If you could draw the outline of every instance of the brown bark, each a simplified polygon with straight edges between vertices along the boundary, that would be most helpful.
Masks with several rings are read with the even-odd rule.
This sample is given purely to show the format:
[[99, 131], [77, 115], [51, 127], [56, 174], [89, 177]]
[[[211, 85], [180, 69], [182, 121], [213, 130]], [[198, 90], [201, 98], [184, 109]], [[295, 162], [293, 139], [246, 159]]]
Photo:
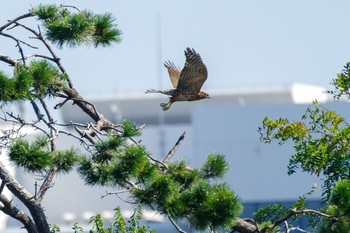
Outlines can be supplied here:
[[0, 162], [0, 179], [6, 183], [6, 187], [27, 207], [30, 212], [32, 217], [35, 224], [35, 228], [30, 222], [30, 218], [24, 219], [26, 218], [22, 218], [23, 221], [25, 221], [25, 226], [28, 232], [39, 233], [50, 233], [48, 224], [46, 218], [45, 214], [41, 206], [40, 202], [36, 201], [36, 200], [24, 187], [19, 184], [17, 180], [15, 180], [7, 170], [2, 162]]
[[238, 218], [236, 224], [232, 229], [233, 230], [232, 232], [249, 233], [258, 233], [259, 231], [258, 227], [256, 225], [245, 220], [240, 218]]

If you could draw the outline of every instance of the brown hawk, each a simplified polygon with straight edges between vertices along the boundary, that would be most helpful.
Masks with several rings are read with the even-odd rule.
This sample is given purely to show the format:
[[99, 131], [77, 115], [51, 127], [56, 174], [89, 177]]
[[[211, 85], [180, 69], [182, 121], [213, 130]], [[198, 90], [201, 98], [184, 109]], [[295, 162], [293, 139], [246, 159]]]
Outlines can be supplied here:
[[176, 89], [170, 89], [161, 91], [152, 89], [146, 91], [146, 93], [159, 93], [171, 96], [168, 103], [162, 103], [161, 106], [164, 111], [169, 109], [172, 103], [179, 101], [194, 101], [206, 98], [210, 98], [208, 94], [204, 92], [200, 91], [202, 86], [206, 80], [208, 74], [207, 69], [200, 56], [194, 49], [187, 48], [185, 51], [186, 62], [184, 67], [180, 72], [180, 69], [173, 64], [175, 63], [168, 61], [163, 64], [168, 69], [169, 76], [173, 86]]

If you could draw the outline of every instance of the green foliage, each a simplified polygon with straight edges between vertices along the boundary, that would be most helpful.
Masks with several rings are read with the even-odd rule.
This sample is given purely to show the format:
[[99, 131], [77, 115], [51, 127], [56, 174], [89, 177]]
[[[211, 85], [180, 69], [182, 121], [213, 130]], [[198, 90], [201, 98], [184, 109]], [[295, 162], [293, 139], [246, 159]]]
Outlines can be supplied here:
[[111, 28], [115, 25], [113, 23], [115, 20], [111, 14], [107, 13], [106, 14], [98, 15], [95, 16], [95, 31], [93, 35], [94, 41], [94, 46], [97, 47], [100, 45], [105, 47], [111, 45], [111, 42], [116, 42], [116, 43], [121, 41], [120, 34], [121, 36], [121, 31]]
[[81, 158], [79, 162], [78, 171], [88, 185], [93, 185], [97, 184], [102, 185], [117, 185], [123, 187], [125, 187], [128, 180], [144, 181], [153, 175], [157, 168], [149, 162], [148, 153], [143, 146], [137, 145], [129, 146], [127, 141], [129, 137], [120, 137], [112, 134], [108, 139], [97, 143], [94, 147], [94, 154], [92, 159], [86, 158], [85, 157]]
[[124, 120], [122, 125], [124, 130], [123, 136], [113, 135], [109, 135], [107, 139], [97, 142], [94, 146], [93, 156], [91, 159], [87, 158], [81, 158], [78, 168], [80, 175], [84, 178], [86, 183], [90, 185], [115, 185], [125, 187], [128, 180], [135, 180], [139, 182], [144, 182], [151, 177], [153, 177], [157, 170], [157, 167], [149, 162], [149, 154], [142, 145], [132, 145], [130, 146], [128, 141], [131, 136], [140, 136], [140, 130], [135, 125], [129, 121]]
[[[140, 227], [140, 222], [142, 219], [142, 210], [140, 205], [139, 205], [135, 207], [133, 215], [131, 216], [129, 222], [128, 220], [128, 225], [126, 229], [125, 233], [130, 232], [147, 233], [150, 228], [148, 225]], [[121, 217], [120, 210], [119, 208], [119, 218]], [[114, 218], [118, 219], [118, 215]], [[152, 230], [151, 230], [150, 232], [156, 232]]]
[[0, 72], [0, 99], [3, 101], [7, 101], [17, 99], [17, 97], [13, 91], [10, 91], [14, 89], [14, 84], [13, 80], [12, 80], [1, 71]]
[[76, 223], [75, 223], [72, 228], [73, 231], [74, 229], [74, 233], [80, 233], [78, 232], [83, 233], [84, 232], [82, 227], [80, 226]]
[[[79, 163], [78, 171], [88, 185], [110, 185], [128, 188], [136, 202], [152, 208], [162, 213], [166, 213], [175, 218], [187, 218], [190, 224], [199, 229], [226, 227], [232, 226], [236, 218], [241, 212], [242, 207], [236, 195], [224, 184], [212, 184], [207, 180], [219, 177], [223, 177], [226, 171], [228, 166], [222, 154], [209, 154], [207, 162], [203, 166], [201, 171], [187, 167], [187, 163], [183, 161], [168, 164], [167, 168], [159, 169], [157, 164], [151, 162], [149, 154], [142, 145], [129, 145], [128, 141], [130, 136], [134, 136], [140, 134], [137, 128], [131, 123], [124, 121], [123, 125], [125, 129], [124, 137], [118, 136], [110, 136], [107, 140], [99, 142], [95, 145], [92, 159], [82, 157]], [[138, 186], [130, 184], [132, 182]]]
[[117, 183], [122, 183], [126, 180], [130, 180], [135, 179], [140, 180], [140, 174], [148, 173], [144, 171], [152, 168], [149, 164], [148, 155], [144, 147], [140, 146], [130, 146], [126, 147], [122, 156], [117, 163], [114, 164], [112, 174], [115, 179]]
[[58, 44], [61, 48], [65, 44], [71, 47], [74, 47], [81, 44], [92, 44], [92, 38], [91, 36], [94, 32], [94, 26], [93, 22], [91, 18], [91, 13], [86, 11], [82, 11], [75, 14], [69, 14], [64, 17], [60, 17], [56, 20], [52, 20], [45, 23], [45, 27], [47, 28], [46, 37], [51, 41], [56, 44]]
[[202, 181], [192, 186], [187, 190], [185, 190], [181, 196], [183, 202], [186, 206], [186, 216], [188, 216], [190, 224], [200, 230], [204, 230], [208, 228], [213, 230], [219, 227], [230, 227], [234, 225], [237, 216], [241, 214], [242, 208], [236, 195], [224, 184], [210, 184], [206, 181]]
[[204, 180], [197, 180], [191, 185], [185, 188], [182, 186], [168, 175], [162, 175], [157, 177], [153, 182], [142, 190], [133, 190], [132, 194], [142, 203], [148, 206], [156, 207], [158, 211], [166, 213], [175, 218], [187, 218], [190, 225], [197, 229], [202, 230], [209, 228], [213, 230], [222, 227], [230, 227], [234, 225], [236, 217], [241, 213], [242, 207], [236, 195], [224, 184], [211, 184]]
[[9, 148], [9, 157], [11, 161], [17, 166], [23, 167], [26, 170], [30, 172], [42, 172], [46, 170], [51, 168], [55, 168], [58, 172], [62, 172], [66, 173], [70, 171], [78, 160], [78, 156], [73, 149], [67, 150], [58, 150], [54, 152], [51, 152], [48, 147], [48, 142], [47, 138], [43, 137], [38, 137], [34, 142], [30, 143], [23, 139], [17, 139], [13, 141]]
[[77, 156], [77, 152], [72, 148], [71, 149], [65, 150], [58, 150], [53, 153], [52, 160], [52, 165], [57, 168], [57, 172], [66, 173], [70, 172], [78, 161], [79, 160], [79, 156]]
[[[154, 177], [149, 184], [144, 185], [144, 189], [136, 189], [132, 190], [133, 196], [143, 204], [153, 207], [162, 212], [167, 213], [178, 213], [183, 214], [180, 203], [180, 199], [181, 185], [172, 179], [170, 175], [163, 175], [159, 174]], [[177, 208], [180, 207], [180, 209]]]
[[291, 139], [296, 142], [303, 139], [306, 135], [308, 131], [308, 129], [304, 123], [300, 122], [291, 122], [287, 119], [280, 118], [275, 120], [271, 120], [270, 118], [266, 117], [263, 121], [263, 128], [259, 127], [258, 131], [260, 132], [260, 139], [265, 142], [268, 143], [275, 139], [279, 140], [279, 143], [282, 144], [286, 141], [290, 139]]
[[139, 128], [132, 122], [128, 120], [123, 120], [122, 124], [124, 131], [124, 132], [123, 136], [126, 137], [133, 137], [140, 136], [141, 134], [141, 132]]
[[263, 127], [258, 129], [261, 135], [261, 139], [266, 142], [270, 142], [274, 139], [282, 143], [290, 139], [294, 142], [295, 153], [289, 161], [288, 170], [288, 174], [294, 174], [299, 167], [304, 171], [318, 176], [322, 173], [325, 177], [323, 186], [323, 190], [328, 198], [330, 190], [337, 180], [348, 179], [350, 175], [350, 126], [348, 126], [343, 117], [339, 116], [335, 111], [325, 109], [315, 101], [314, 105], [308, 108], [302, 118], [303, 122], [290, 122], [284, 119], [278, 119], [274, 121], [267, 118], [263, 121]]
[[348, 221], [350, 221], [350, 214], [349, 216], [350, 210], [350, 180], [340, 180], [334, 187], [332, 190], [330, 199], [329, 201], [330, 205], [334, 205], [333, 211], [336, 216], [343, 216], [348, 218]]
[[201, 168], [201, 172], [205, 174], [203, 175], [207, 178], [223, 178], [228, 170], [229, 170], [229, 168], [228, 164], [225, 159], [225, 155], [221, 154], [210, 153], [208, 156], [206, 161]]
[[50, 227], [50, 233], [60, 233], [61, 232], [60, 227], [55, 224], [53, 225], [48, 226]]
[[[98, 214], [90, 219], [90, 224], [92, 224], [92, 229], [88, 231], [91, 233], [116, 233], [114, 232], [123, 233], [155, 233], [155, 231], [151, 230], [148, 225], [140, 226], [140, 222], [142, 219], [142, 211], [140, 206], [136, 206], [133, 214], [128, 221], [128, 224], [124, 219], [118, 206], [115, 210], [114, 220], [109, 225], [105, 227], [105, 224], [100, 214]], [[75, 225], [73, 229], [76, 232], [83, 232], [82, 228], [76, 225]]]
[[8, 79], [14, 82], [14, 88], [9, 88], [6, 90], [13, 92], [14, 98], [11, 100], [27, 100], [31, 98], [31, 94], [30, 91], [34, 81], [29, 71], [18, 66], [16, 70], [15, 71], [14, 76], [12, 79]]
[[278, 203], [271, 205], [266, 206], [268, 207], [261, 208], [253, 214], [255, 215], [254, 219], [260, 224], [266, 222], [274, 222], [283, 216], [284, 216], [290, 211], [289, 208], [287, 208]]
[[344, 67], [341, 73], [337, 74], [337, 77], [334, 79], [332, 79], [331, 84], [332, 85], [336, 88], [335, 89], [334, 91], [328, 91], [328, 93], [333, 94], [335, 99], [340, 99], [340, 97], [344, 95], [345, 97], [349, 99], [350, 97], [350, 62], [348, 62]]
[[78, 168], [77, 168], [79, 173], [85, 181], [85, 184], [90, 185], [107, 185], [117, 185], [113, 183], [113, 181], [111, 173], [112, 168], [111, 166], [107, 164], [103, 164], [95, 162], [85, 157], [81, 157], [81, 158], [78, 163]]
[[28, 99], [30, 95], [29, 90], [29, 88], [31, 84], [31, 80], [28, 74], [29, 73], [24, 73], [24, 72], [16, 77], [12, 78], [11, 78], [7, 76], [1, 71], [0, 72], [0, 101], [5, 102], [3, 103], [10, 102]]
[[[46, 60], [37, 60], [30, 63], [28, 68], [29, 74], [33, 80], [32, 82], [32, 86], [35, 92], [35, 96], [45, 97], [49, 94], [51, 96], [62, 90], [63, 86], [63, 82], [60, 82], [66, 78], [62, 75], [54, 65]], [[28, 71], [23, 71], [26, 72]]]
[[123, 147], [124, 142], [125, 144], [125, 139], [116, 135], [110, 135], [107, 140], [102, 140], [97, 142], [94, 146], [95, 150], [94, 161], [97, 162], [102, 162], [102, 163], [110, 161], [114, 158], [114, 156], [118, 151], [119, 153], [118, 148]]
[[340, 180], [332, 189], [328, 207], [326, 213], [337, 218], [337, 222], [333, 220], [335, 219], [325, 218], [322, 220], [319, 228], [319, 232], [323, 233], [330, 232], [340, 232], [338, 233], [346, 232], [350, 232], [350, 214], [349, 216], [350, 210], [350, 180]]
[[53, 64], [43, 59], [30, 62], [28, 67], [20, 66], [16, 66], [14, 74], [12, 78], [8, 77], [2, 72], [0, 72], [0, 101], [7, 102], [22, 100], [31, 100], [39, 97], [43, 98], [47, 96], [53, 96], [64, 88], [64, 84], [65, 76], [61, 74]]
[[48, 144], [46, 139], [42, 137], [35, 140], [32, 144], [22, 139], [18, 139], [14, 140], [9, 149], [10, 149], [9, 157], [12, 162], [17, 166], [24, 167], [27, 171], [34, 172], [41, 172], [51, 165], [52, 155], [47, 149], [47, 144]]
[[121, 36], [121, 32], [114, 23], [115, 20], [111, 14], [93, 14], [92, 12], [84, 10], [73, 13], [69, 11], [67, 7], [61, 6], [57, 6], [52, 4], [46, 5], [42, 4], [32, 9], [32, 13], [36, 15], [39, 19], [44, 21], [44, 25], [46, 29], [46, 37], [55, 44], [62, 48], [65, 44], [71, 47], [75, 47], [81, 44], [99, 46], [109, 46], [113, 43], [121, 42], [120, 34]]
[[45, 5], [41, 4], [40, 5], [32, 9], [32, 13], [38, 16], [38, 18], [45, 21], [49, 21], [55, 19], [58, 14], [60, 14], [59, 9], [55, 4], [49, 4]]
[[187, 165], [187, 161], [183, 160], [182, 161], [176, 162], [169, 164], [168, 171], [166, 172], [170, 175], [173, 180], [182, 185], [180, 186], [185, 189], [192, 185], [196, 180], [201, 179], [201, 174], [195, 169], [189, 169]]

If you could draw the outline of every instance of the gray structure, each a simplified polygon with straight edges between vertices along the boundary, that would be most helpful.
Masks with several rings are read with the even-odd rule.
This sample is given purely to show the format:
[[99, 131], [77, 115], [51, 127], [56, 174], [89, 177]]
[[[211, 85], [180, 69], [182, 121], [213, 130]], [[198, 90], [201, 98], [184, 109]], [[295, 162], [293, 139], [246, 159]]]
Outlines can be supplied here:
[[[139, 138], [146, 147], [155, 157], [163, 158], [173, 146], [181, 134], [186, 130], [186, 137], [173, 159], [188, 159], [191, 166], [198, 167], [204, 161], [207, 154], [212, 151], [225, 154], [231, 168], [225, 180], [239, 196], [244, 203], [252, 203], [256, 206], [271, 201], [277, 201], [286, 202], [294, 200], [310, 190], [314, 183], [320, 184], [320, 179], [299, 173], [292, 176], [287, 176], [287, 167], [288, 161], [293, 152], [292, 145], [287, 143], [282, 146], [276, 144], [264, 144], [260, 142], [257, 130], [266, 115], [272, 118], [283, 117], [299, 121], [307, 106], [316, 99], [320, 102], [326, 102], [327, 98], [323, 88], [299, 84], [295, 84], [290, 86], [277, 88], [258, 88], [209, 92], [212, 99], [186, 103], [175, 103], [170, 110], [163, 112], [158, 104], [167, 100], [158, 95], [119, 95], [92, 97], [88, 99], [95, 104], [97, 109], [110, 119], [118, 123], [123, 119], [129, 119], [140, 125], [145, 124], [143, 135]], [[100, 199], [108, 191], [113, 191], [113, 187], [86, 187], [76, 173], [57, 177], [54, 188], [48, 192], [44, 204], [51, 222], [61, 225], [84, 221], [93, 213], [105, 213], [106, 219], [110, 210], [120, 205], [125, 209], [131, 209], [127, 204], [114, 196]], [[66, 122], [86, 122], [91, 121], [77, 107], [68, 103], [62, 109], [62, 119]], [[32, 191], [34, 180], [18, 171], [17, 176]], [[347, 103], [330, 103], [326, 105], [349, 115], [343, 105]], [[74, 143], [71, 138], [63, 136], [60, 140], [61, 147], [69, 147]], [[311, 198], [320, 199], [320, 190], [314, 194]], [[163, 221], [162, 218], [155, 218], [153, 214], [149, 221]], [[168, 224], [152, 225], [155, 229], [161, 226], [168, 226]], [[170, 232], [170, 230], [161, 230], [158, 232]], [[75, 146], [79, 146], [79, 142], [75, 142]]]

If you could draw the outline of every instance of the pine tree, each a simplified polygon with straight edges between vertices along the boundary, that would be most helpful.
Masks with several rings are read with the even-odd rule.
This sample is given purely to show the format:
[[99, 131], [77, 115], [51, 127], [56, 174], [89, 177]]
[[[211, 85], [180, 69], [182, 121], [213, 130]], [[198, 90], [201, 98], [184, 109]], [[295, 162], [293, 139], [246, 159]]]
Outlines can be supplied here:
[[[87, 185], [106, 185], [128, 190], [135, 203], [139, 203], [145, 208], [156, 210], [165, 215], [178, 227], [175, 222], [176, 219], [187, 219], [190, 225], [199, 230], [209, 229], [213, 231], [218, 228], [233, 226], [242, 208], [237, 196], [223, 183], [212, 181], [222, 177], [229, 168], [222, 154], [210, 154], [202, 169], [189, 168], [186, 161], [174, 162], [170, 161], [176, 149], [172, 150], [164, 161], [156, 160], [144, 147], [132, 138], [143, 133], [134, 123], [126, 120], [117, 124], [104, 117], [93, 104], [85, 100], [75, 88], [73, 81], [54, 51], [56, 47], [61, 48], [82, 46], [107, 47], [121, 41], [121, 32], [117, 27], [115, 20], [111, 14], [97, 14], [71, 6], [50, 4], [33, 7], [28, 13], [9, 21], [0, 27], [0, 35], [14, 41], [18, 50], [19, 59], [0, 54], [0, 60], [13, 68], [12, 76], [0, 71], [0, 100], [3, 105], [16, 104], [29, 101], [38, 119], [31, 121], [26, 120], [23, 116], [10, 113], [5, 113], [1, 120], [11, 122], [19, 127], [7, 131], [1, 141], [8, 150], [10, 161], [18, 167], [22, 167], [30, 174], [40, 174], [43, 178], [40, 188], [35, 194], [31, 194], [12, 177], [4, 165], [0, 163], [0, 177], [1, 181], [0, 201], [4, 207], [0, 210], [21, 222], [28, 232], [50, 233], [50, 228], [42, 204], [45, 195], [50, 189], [55, 176], [60, 173], [68, 173], [76, 168]], [[86, 113], [94, 123], [90, 125], [74, 123], [69, 124], [76, 129], [77, 135], [68, 133], [61, 127], [68, 126], [57, 122], [52, 113], [67, 103], [73, 103], [77, 109]], [[75, 148], [64, 150], [57, 148], [56, 139], [62, 134], [66, 134], [79, 141], [87, 150], [80, 155]], [[23, 126], [29, 126], [41, 132], [42, 136], [33, 141], [29, 141], [24, 137], [15, 137]], [[29, 212], [17, 209], [1, 192], [4, 188], [8, 189], [28, 208]], [[10, 34], [16, 28], [32, 35], [29, 42]], [[37, 19], [40, 23], [38, 28], [26, 26], [27, 19]], [[49, 99], [56, 99], [59, 103], [52, 110], [48, 104]], [[96, 228], [102, 224], [96, 215], [92, 220]], [[26, 50], [37, 50], [30, 56], [24, 56]], [[40, 42], [40, 48], [31, 44], [33, 40]], [[58, 227], [53, 225], [51, 232], [57, 231]]]
[[[9, 122], [17, 127], [2, 131], [0, 145], [8, 150], [10, 161], [16, 166], [25, 169], [29, 175], [41, 174], [39, 189], [33, 194], [27, 191], [9, 172], [4, 164], [0, 162], [0, 211], [21, 222], [26, 230], [31, 233], [59, 232], [59, 227], [49, 224], [42, 202], [46, 193], [50, 191], [56, 174], [71, 172], [75, 168], [87, 185], [104, 185], [128, 190], [133, 201], [139, 204], [128, 226], [121, 216], [118, 208], [112, 225], [105, 227], [100, 215], [96, 215], [91, 219], [92, 227], [91, 232], [148, 232], [148, 227], [138, 225], [142, 216], [139, 208], [149, 208], [167, 216], [179, 232], [184, 232], [176, 223], [176, 219], [184, 219], [195, 229], [205, 231], [227, 230], [245, 233], [290, 231], [295, 221], [303, 215], [310, 215], [316, 232], [349, 232], [350, 175], [349, 152], [350, 128], [345, 118], [315, 102], [305, 113], [298, 122], [280, 118], [275, 120], [266, 117], [260, 129], [261, 140], [267, 143], [277, 141], [281, 144], [290, 139], [294, 144], [295, 152], [290, 161], [288, 169], [290, 175], [299, 170], [318, 176], [323, 175], [325, 179], [322, 185], [324, 201], [322, 209], [315, 210], [307, 208], [307, 197], [317, 188], [314, 187], [291, 206], [287, 207], [276, 204], [256, 211], [254, 218], [246, 219], [238, 218], [243, 209], [236, 194], [224, 183], [220, 182], [229, 168], [224, 155], [217, 153], [208, 154], [207, 159], [200, 169], [190, 168], [185, 160], [173, 162], [172, 158], [184, 137], [183, 134], [163, 161], [158, 160], [141, 144], [133, 138], [142, 134], [142, 129], [134, 123], [127, 120], [118, 123], [114, 123], [105, 117], [94, 105], [83, 98], [75, 87], [72, 79], [55, 53], [55, 48], [63, 49], [81, 46], [104, 47], [111, 46], [121, 41], [121, 32], [111, 14], [98, 14], [72, 6], [51, 4], [35, 6], [27, 13], [9, 21], [0, 26], [0, 36], [14, 42], [18, 51], [16, 58], [0, 53], [0, 62], [8, 65], [13, 69], [11, 74], [0, 70], [0, 94], [1, 110], [3, 106], [29, 102], [37, 118], [30, 121], [19, 114], [3, 111], [1, 122]], [[92, 124], [74, 123], [67, 125], [59, 123], [52, 113], [67, 103], [72, 103], [91, 118]], [[338, 99], [343, 96], [350, 99], [350, 62], [332, 82], [336, 90], [328, 92]], [[82, 153], [78, 153], [76, 148], [62, 150], [56, 146], [56, 139], [65, 133], [74, 140], [79, 141], [86, 150]], [[20, 135], [21, 130], [24, 126], [33, 128], [41, 132], [41, 136], [32, 141]], [[7, 188], [27, 209], [19, 209], [2, 192]], [[31, 35], [30, 39], [18, 37], [14, 30], [19, 30]], [[52, 110], [47, 102], [52, 98], [59, 102]], [[68, 133], [63, 129], [67, 126], [74, 127], [76, 134]], [[38, 27], [28, 26], [29, 19], [39, 23]], [[83, 232], [81, 227], [74, 225], [72, 229], [76, 232]], [[24, 55], [35, 49], [31, 56]]]

